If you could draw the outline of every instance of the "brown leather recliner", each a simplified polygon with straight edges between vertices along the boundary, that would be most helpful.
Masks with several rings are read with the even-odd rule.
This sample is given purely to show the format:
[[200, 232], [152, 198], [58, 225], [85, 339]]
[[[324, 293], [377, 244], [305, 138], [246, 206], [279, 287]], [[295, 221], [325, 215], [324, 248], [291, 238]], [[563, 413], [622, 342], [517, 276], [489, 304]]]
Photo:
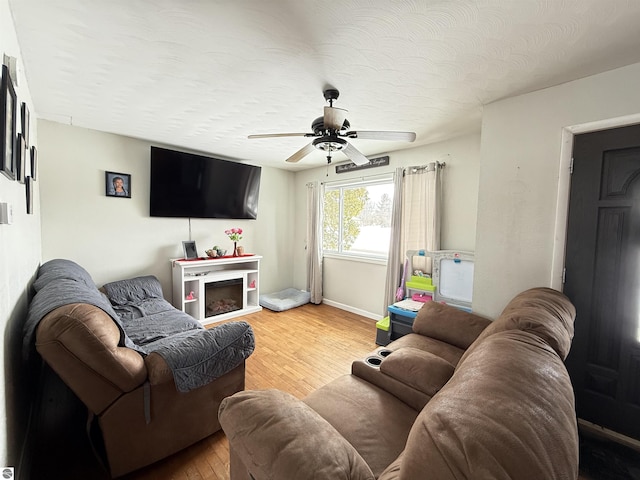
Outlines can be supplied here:
[[217, 409], [223, 398], [244, 389], [245, 373], [244, 363], [210, 383], [185, 393], [177, 391], [171, 371], [164, 360], [155, 352], [143, 358], [137, 351], [119, 345], [120, 332], [112, 319], [102, 310], [89, 304], [77, 303], [60, 307], [46, 315], [39, 323], [36, 333], [36, 348], [43, 358], [96, 417], [103, 437], [109, 468], [112, 476], [117, 477], [152, 463], [184, 448], [219, 430], [220, 426], [217, 416]]
[[26, 360], [34, 359], [37, 352], [86, 406], [102, 437], [95, 449], [98, 454], [104, 453], [111, 475], [117, 477], [166, 457], [221, 429], [216, 412], [223, 398], [244, 389], [245, 375], [245, 360], [254, 348], [253, 332], [247, 322], [228, 322], [207, 330], [194, 319], [170, 305], [163, 297], [159, 282], [155, 277], [149, 276], [112, 282], [98, 289], [86, 270], [71, 260], [55, 259], [42, 264], [33, 285], [35, 292], [24, 327], [23, 351]]

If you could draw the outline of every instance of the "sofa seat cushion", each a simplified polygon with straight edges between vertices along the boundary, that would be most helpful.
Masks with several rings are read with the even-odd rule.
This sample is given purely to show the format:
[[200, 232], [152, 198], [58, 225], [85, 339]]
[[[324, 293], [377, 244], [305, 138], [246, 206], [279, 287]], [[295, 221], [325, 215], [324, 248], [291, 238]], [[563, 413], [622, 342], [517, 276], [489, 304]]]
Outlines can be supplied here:
[[380, 371], [385, 374], [394, 378], [430, 396], [434, 395], [443, 387], [453, 374], [455, 369], [453, 365], [440, 357], [425, 351], [409, 347], [406, 347], [395, 351], [384, 359], [380, 366]]
[[392, 342], [385, 347], [388, 349], [394, 351], [407, 347], [413, 348], [427, 352], [442, 358], [453, 365], [457, 365], [465, 350], [440, 340], [414, 333], [410, 333]]
[[[352, 374], [390, 393], [417, 411], [422, 410], [426, 404], [446, 383], [454, 372], [455, 368], [452, 364], [440, 357], [423, 350], [410, 347], [405, 347], [393, 351], [381, 360], [379, 367], [371, 364], [366, 360], [357, 360], [352, 363]], [[373, 359], [379, 358], [376, 354]]]
[[329, 422], [357, 451], [369, 466], [376, 478], [394, 461], [404, 448], [408, 434], [418, 413], [393, 395], [353, 375], [345, 375], [315, 391], [305, 398], [304, 402]]
[[116, 311], [127, 334], [146, 355], [156, 354], [162, 357], [162, 362], [155, 360], [147, 362], [151, 382], [155, 384], [162, 383], [167, 378], [165, 365], [170, 368], [177, 389], [181, 392], [186, 392], [200, 387], [225, 374], [242, 363], [253, 353], [255, 343], [252, 328], [245, 322], [231, 322], [207, 330], [194, 318], [173, 306], [162, 297], [162, 291], [160, 283], [156, 277], [148, 275], [112, 282], [104, 285], [103, 289]]

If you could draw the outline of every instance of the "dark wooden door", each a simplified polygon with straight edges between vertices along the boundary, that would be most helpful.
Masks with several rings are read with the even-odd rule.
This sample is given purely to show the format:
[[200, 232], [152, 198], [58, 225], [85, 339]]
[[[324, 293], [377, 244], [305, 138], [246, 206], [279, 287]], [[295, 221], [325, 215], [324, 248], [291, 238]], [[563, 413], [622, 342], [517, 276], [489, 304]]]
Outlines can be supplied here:
[[566, 273], [564, 291], [573, 302], [577, 310], [574, 341], [566, 363], [574, 386], [578, 418], [640, 440], [640, 125], [575, 135], [566, 253]]

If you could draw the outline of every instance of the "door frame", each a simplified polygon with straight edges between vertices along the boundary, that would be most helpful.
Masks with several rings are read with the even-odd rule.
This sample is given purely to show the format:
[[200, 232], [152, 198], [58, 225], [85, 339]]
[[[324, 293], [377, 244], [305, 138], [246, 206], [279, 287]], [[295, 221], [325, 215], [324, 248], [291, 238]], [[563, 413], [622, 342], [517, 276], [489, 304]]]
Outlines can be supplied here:
[[556, 205], [556, 212], [550, 283], [550, 287], [563, 292], [563, 274], [565, 262], [569, 203], [571, 180], [571, 162], [573, 151], [574, 135], [579, 134], [620, 127], [636, 124], [640, 124], [640, 113], [631, 115], [567, 126], [562, 129]]
[[[556, 290], [563, 291], [563, 274], [565, 262], [571, 178], [571, 162], [573, 153], [574, 135], [579, 134], [620, 127], [636, 124], [640, 124], [640, 113], [568, 126], [562, 129], [558, 181], [556, 217], [555, 222], [550, 286]], [[579, 418], [577, 422], [579, 427], [593, 434], [598, 435], [636, 449], [640, 449], [640, 441]]]

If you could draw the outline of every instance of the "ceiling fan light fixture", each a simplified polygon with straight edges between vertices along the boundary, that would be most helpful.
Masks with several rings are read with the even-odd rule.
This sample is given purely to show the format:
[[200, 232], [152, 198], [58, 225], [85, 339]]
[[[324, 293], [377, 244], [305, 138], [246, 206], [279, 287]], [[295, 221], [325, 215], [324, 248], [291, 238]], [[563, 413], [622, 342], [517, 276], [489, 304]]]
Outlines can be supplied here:
[[312, 143], [315, 148], [324, 151], [330, 152], [337, 151], [341, 150], [347, 146], [347, 141], [334, 135], [316, 138]]

